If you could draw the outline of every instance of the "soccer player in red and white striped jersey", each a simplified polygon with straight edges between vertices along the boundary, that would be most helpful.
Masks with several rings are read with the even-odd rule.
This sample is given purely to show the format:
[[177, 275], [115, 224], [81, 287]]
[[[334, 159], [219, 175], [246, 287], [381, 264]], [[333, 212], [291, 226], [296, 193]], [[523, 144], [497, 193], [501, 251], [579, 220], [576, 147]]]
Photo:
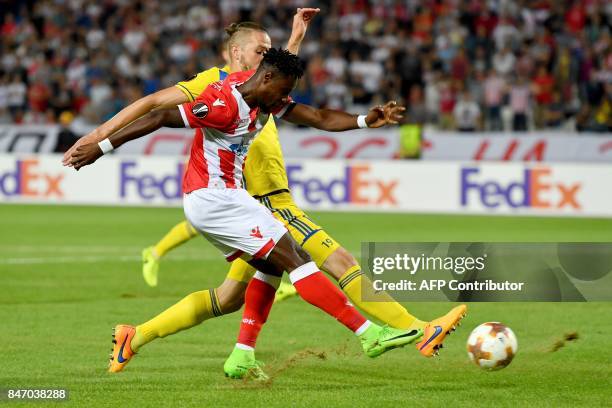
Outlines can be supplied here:
[[[128, 141], [146, 135], [161, 127], [189, 127], [198, 129], [192, 148], [190, 161], [183, 180], [185, 214], [189, 222], [224, 254], [229, 261], [241, 256], [259, 271], [249, 284], [245, 297], [245, 307], [237, 344], [224, 367], [227, 376], [241, 378], [250, 373], [259, 378], [267, 378], [255, 360], [254, 347], [259, 333], [268, 316], [281, 275], [285, 270], [301, 297], [335, 318], [358, 336], [367, 355], [375, 357], [391, 349], [414, 342], [422, 336], [422, 329], [406, 331], [379, 326], [365, 319], [338, 289], [322, 274], [306, 252], [300, 248], [282, 224], [262, 205], [248, 194], [242, 185], [242, 169], [250, 143], [267, 120], [270, 113], [294, 123], [329, 131], [342, 131], [364, 127], [377, 127], [397, 123], [404, 109], [391, 102], [371, 109], [367, 115], [356, 115], [325, 109], [317, 109], [291, 101], [289, 94], [303, 73], [303, 65], [299, 58], [285, 50], [270, 49], [257, 70], [231, 74], [224, 81], [211, 84], [195, 101], [173, 108], [153, 111], [105, 140], [80, 146], [72, 156], [71, 164], [77, 169], [94, 162], [105, 153]], [[127, 343], [118, 359], [129, 358], [132, 354]]]

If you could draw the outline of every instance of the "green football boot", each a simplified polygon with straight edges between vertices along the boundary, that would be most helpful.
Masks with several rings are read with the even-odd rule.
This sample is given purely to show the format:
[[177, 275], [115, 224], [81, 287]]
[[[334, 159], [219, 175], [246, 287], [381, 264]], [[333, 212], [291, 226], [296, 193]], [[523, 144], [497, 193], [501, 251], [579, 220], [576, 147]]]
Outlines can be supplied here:
[[396, 348], [403, 347], [416, 341], [422, 337], [423, 333], [423, 329], [414, 329], [409, 331], [396, 329], [386, 325], [382, 327], [372, 323], [370, 327], [363, 333], [359, 336], [364, 351], [367, 356], [372, 358], [377, 357], [388, 351]]
[[254, 351], [252, 350], [245, 350], [235, 347], [225, 363], [224, 368], [225, 376], [234, 379], [250, 378], [255, 380], [262, 381], [268, 380], [269, 378], [262, 369], [263, 363], [255, 360]]
[[281, 282], [276, 292], [274, 302], [275, 303], [285, 300], [289, 298], [297, 295], [297, 291], [294, 286], [290, 283], [282, 281]]
[[156, 287], [158, 283], [159, 259], [153, 254], [154, 247], [146, 247], [142, 252], [142, 261], [143, 259], [142, 269], [143, 277], [146, 283], [151, 287]]

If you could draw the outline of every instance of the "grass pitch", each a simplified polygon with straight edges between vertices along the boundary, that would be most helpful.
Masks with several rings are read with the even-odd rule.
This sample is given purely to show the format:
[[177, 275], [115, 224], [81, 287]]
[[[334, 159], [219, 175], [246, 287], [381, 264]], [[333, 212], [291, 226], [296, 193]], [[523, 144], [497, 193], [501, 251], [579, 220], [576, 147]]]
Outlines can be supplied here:
[[[181, 209], [28, 206], [0, 205], [0, 310], [2, 353], [0, 388], [67, 388], [71, 396], [65, 406], [249, 406], [353, 406], [383, 407], [390, 406], [609, 406], [612, 402], [612, 303], [472, 303], [462, 327], [449, 338], [439, 359], [424, 359], [412, 347], [393, 351], [375, 360], [364, 357], [354, 336], [323, 313], [295, 297], [275, 306], [258, 342], [258, 355], [274, 378], [270, 384], [262, 385], [225, 379], [221, 368], [236, 339], [240, 313], [222, 317], [146, 346], [124, 372], [113, 375], [105, 372], [111, 341], [111, 327], [119, 322], [142, 323], [192, 291], [217, 286], [223, 279], [229, 265], [205, 240], [198, 238], [171, 253], [162, 263], [159, 288], [149, 289], [140, 275], [140, 250], [154, 242], [182, 217]], [[312, 216], [354, 254], [363, 241], [612, 241], [612, 220], [318, 213]], [[510, 367], [494, 373], [482, 371], [466, 359], [465, 342], [469, 332], [478, 324], [492, 319], [508, 324], [518, 336], [519, 351]], [[426, 320], [443, 313], [452, 305], [445, 303], [405, 304], [411, 312]], [[562, 342], [565, 334], [577, 331], [579, 339]]]

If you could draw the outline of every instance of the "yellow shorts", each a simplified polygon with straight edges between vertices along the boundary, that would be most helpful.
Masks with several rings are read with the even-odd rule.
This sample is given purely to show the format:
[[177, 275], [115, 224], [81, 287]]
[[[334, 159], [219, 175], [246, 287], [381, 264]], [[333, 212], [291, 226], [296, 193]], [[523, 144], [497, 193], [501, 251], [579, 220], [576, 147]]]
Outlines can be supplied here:
[[[320, 267], [327, 259], [340, 245], [324, 230], [319, 225], [315, 223], [295, 204], [289, 192], [282, 192], [277, 194], [261, 197], [257, 199], [271, 211], [274, 216], [284, 224], [296, 242], [308, 252], [315, 263]], [[232, 262], [227, 278], [238, 281], [247, 282], [251, 279], [256, 270], [242, 259], [238, 259]]]

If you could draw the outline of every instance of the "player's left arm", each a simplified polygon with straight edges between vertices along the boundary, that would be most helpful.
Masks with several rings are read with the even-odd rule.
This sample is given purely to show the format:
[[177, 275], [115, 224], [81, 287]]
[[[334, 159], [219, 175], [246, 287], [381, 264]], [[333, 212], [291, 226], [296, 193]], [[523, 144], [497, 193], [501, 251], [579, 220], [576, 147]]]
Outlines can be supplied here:
[[300, 46], [304, 38], [309, 24], [312, 19], [320, 10], [319, 8], [298, 8], [296, 14], [294, 15], [291, 34], [287, 44], [287, 50], [296, 55], [299, 53]]
[[312, 127], [327, 131], [343, 131], [366, 127], [371, 128], [377, 128], [391, 124], [398, 124], [398, 121], [403, 117], [402, 112], [406, 109], [402, 106], [399, 106], [394, 100], [382, 105], [377, 106], [370, 109], [367, 115], [353, 115], [345, 112], [327, 109], [318, 109], [304, 104], [294, 103], [288, 107], [282, 116], [283, 119], [296, 124]]
[[[93, 163], [102, 156], [127, 142], [149, 134], [162, 127], [177, 128], [201, 128], [208, 127], [221, 129], [231, 122], [232, 115], [237, 115], [237, 106], [223, 94], [212, 87], [208, 87], [195, 101], [169, 108], [152, 111], [111, 136], [97, 143], [88, 143], [78, 147], [75, 152], [71, 155], [70, 162], [76, 170]], [[221, 104], [215, 106], [216, 99], [221, 100]]]
[[99, 158], [106, 153], [122, 145], [127, 142], [149, 134], [162, 127], [179, 128], [186, 127], [178, 107], [176, 106], [171, 108], [161, 109], [152, 111], [129, 125], [125, 127], [118, 132], [98, 143], [86, 143], [78, 147], [70, 156], [70, 164], [77, 170], [84, 166], [94, 163]]

